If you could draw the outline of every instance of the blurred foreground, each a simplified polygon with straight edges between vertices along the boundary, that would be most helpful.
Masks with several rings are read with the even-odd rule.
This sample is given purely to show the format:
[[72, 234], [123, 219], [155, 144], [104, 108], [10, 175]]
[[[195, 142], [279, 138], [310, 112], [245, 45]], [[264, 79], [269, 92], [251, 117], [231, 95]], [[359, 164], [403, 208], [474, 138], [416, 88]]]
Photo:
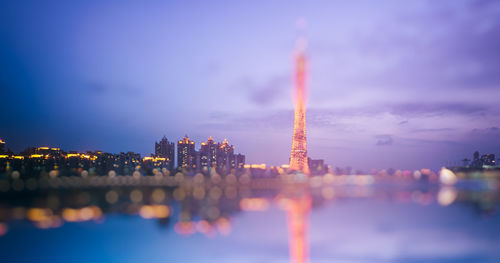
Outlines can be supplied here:
[[327, 174], [308, 177], [302, 174], [284, 174], [274, 177], [252, 177], [250, 173], [221, 175], [214, 172], [209, 175], [198, 174], [191, 176], [181, 173], [169, 177], [157, 172], [152, 176], [104, 176], [31, 178], [27, 179], [13, 178], [0, 180], [0, 257], [3, 262], [27, 262], [35, 260], [62, 262], [87, 262], [91, 261], [132, 262], [147, 260], [158, 262], [185, 260], [191, 262], [339, 262], [499, 262], [500, 254], [496, 248], [500, 243], [500, 219], [497, 213], [500, 196], [498, 174], [478, 175], [458, 174], [445, 169], [438, 173], [401, 175], [397, 177], [380, 175], [339, 175]]

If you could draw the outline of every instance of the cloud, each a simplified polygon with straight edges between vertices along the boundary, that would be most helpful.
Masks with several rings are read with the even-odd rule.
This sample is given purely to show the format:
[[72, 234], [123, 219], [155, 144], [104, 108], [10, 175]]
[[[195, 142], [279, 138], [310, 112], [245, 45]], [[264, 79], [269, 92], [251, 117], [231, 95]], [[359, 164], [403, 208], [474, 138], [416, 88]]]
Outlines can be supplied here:
[[263, 82], [259, 82], [250, 78], [246, 78], [241, 81], [241, 85], [246, 93], [250, 101], [260, 106], [265, 106], [273, 104], [276, 100], [283, 96], [287, 92], [283, 92], [290, 87], [290, 83], [288, 75], [277, 75], [269, 78]]
[[490, 127], [484, 128], [476, 128], [472, 129], [471, 133], [474, 135], [479, 136], [486, 136], [490, 135], [494, 136], [496, 135], [500, 135], [500, 130], [498, 127], [494, 126]]
[[385, 135], [378, 135], [374, 137], [377, 139], [376, 145], [379, 146], [385, 146], [392, 145], [393, 143], [393, 139], [391, 135], [383, 134]]
[[402, 121], [397, 124], [399, 125], [404, 125], [410, 123], [406, 120], [404, 121]]
[[490, 108], [489, 106], [473, 104], [474, 103], [454, 103], [444, 102], [422, 103], [410, 102], [412, 103], [402, 103], [394, 104], [388, 107], [388, 111], [393, 114], [396, 115], [411, 117], [414, 116], [421, 116], [452, 115], [483, 115], [487, 113]]
[[416, 133], [436, 133], [441, 132], [454, 131], [457, 129], [451, 128], [418, 128], [420, 129], [415, 129], [411, 130], [411, 132]]

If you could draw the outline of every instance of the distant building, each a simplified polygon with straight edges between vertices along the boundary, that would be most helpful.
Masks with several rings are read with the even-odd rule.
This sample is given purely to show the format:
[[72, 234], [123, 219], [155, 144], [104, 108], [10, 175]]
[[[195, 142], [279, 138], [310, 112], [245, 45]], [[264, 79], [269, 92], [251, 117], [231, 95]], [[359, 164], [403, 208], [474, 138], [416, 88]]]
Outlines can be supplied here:
[[308, 158], [308, 163], [311, 174], [315, 175], [316, 174], [322, 174], [326, 173], [327, 169], [327, 167], [325, 164], [323, 159], [319, 159], [313, 160], [315, 159]]
[[216, 162], [217, 168], [221, 170], [226, 172], [232, 168], [230, 164], [232, 163], [231, 160], [234, 159], [234, 146], [229, 144], [226, 138], [224, 141], [218, 145], [216, 160]]
[[473, 160], [472, 158], [471, 166], [476, 168], [480, 168], [482, 167], [482, 163], [480, 159], [480, 155], [478, 151], [475, 151], [473, 155]]
[[186, 134], [183, 139], [178, 141], [177, 146], [177, 154], [178, 168], [191, 169], [196, 168], [196, 156], [195, 145], [194, 141], [190, 140], [188, 136]]
[[167, 167], [171, 172], [174, 168], [175, 149], [175, 145], [173, 142], [169, 142], [167, 138], [164, 136], [160, 142], [155, 142], [155, 157], [159, 157], [167, 159], [164, 161], [167, 163]]
[[482, 166], [495, 166], [495, 154], [483, 154], [480, 159], [482, 164]]
[[35, 154], [47, 155], [51, 157], [60, 157], [62, 153], [61, 149], [59, 148], [40, 147], [39, 147], [35, 149]]
[[201, 147], [199, 153], [199, 160], [200, 166], [203, 170], [203, 168], [208, 168], [215, 167], [216, 165], [217, 152], [218, 148], [218, 144], [214, 142], [213, 138], [210, 136], [206, 142], [201, 142]]
[[222, 143], [216, 143], [210, 135], [207, 141], [202, 143], [198, 156], [199, 164], [201, 169], [215, 168], [218, 172], [225, 173], [229, 172], [232, 169], [243, 169], [245, 164], [245, 156], [241, 154], [234, 154], [234, 146], [229, 144], [226, 138]]
[[[496, 166], [496, 163], [495, 154], [486, 154], [480, 155], [479, 151], [475, 151], [473, 155], [473, 158], [471, 162], [470, 161], [470, 166], [474, 168], [483, 168], [486, 166]], [[464, 158], [463, 162], [465, 167], [466, 165], [468, 161], [469, 160], [465, 159]]]
[[0, 154], [4, 153], [5, 151], [5, 142], [4, 141], [0, 139]]
[[245, 155], [241, 154], [238, 154], [234, 156], [234, 166], [231, 167], [234, 168], [235, 168], [239, 170], [243, 169], [245, 164]]

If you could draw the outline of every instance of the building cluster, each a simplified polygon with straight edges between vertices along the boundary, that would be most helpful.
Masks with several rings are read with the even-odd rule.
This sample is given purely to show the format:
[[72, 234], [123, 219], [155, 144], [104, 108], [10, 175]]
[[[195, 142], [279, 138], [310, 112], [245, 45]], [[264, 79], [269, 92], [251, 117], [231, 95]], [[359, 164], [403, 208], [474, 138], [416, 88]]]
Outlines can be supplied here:
[[[240, 170], [244, 168], [245, 162], [245, 156], [241, 154], [235, 154], [233, 145], [230, 145], [226, 139], [221, 142], [215, 142], [211, 136], [210, 136], [206, 142], [202, 142], [199, 150], [196, 150], [195, 143], [187, 135], [177, 142], [177, 167], [180, 169], [184, 169], [190, 171], [204, 171], [214, 169], [221, 173], [226, 173], [232, 170]], [[170, 168], [174, 167], [175, 157], [175, 145], [173, 142], [169, 142], [167, 138], [163, 137], [161, 141], [155, 143], [155, 157], [165, 158], [169, 163]]]
[[489, 168], [496, 167], [496, 165], [495, 154], [485, 154], [481, 155], [477, 150], [473, 155], [473, 158], [474, 159], [470, 160], [466, 158], [462, 160], [465, 167], [478, 168]]
[[102, 175], [113, 171], [117, 174], [131, 174], [137, 170], [145, 174], [151, 174], [155, 168], [172, 172], [176, 169], [191, 172], [207, 172], [214, 168], [220, 173], [225, 173], [235, 170], [244, 169], [245, 155], [234, 153], [234, 147], [225, 140], [221, 143], [217, 143], [210, 137], [207, 142], [202, 143], [200, 150], [196, 151], [194, 142], [186, 136], [177, 142], [177, 167], [175, 167], [175, 145], [164, 137], [161, 141], [155, 143], [155, 153], [150, 156], [142, 157], [140, 153], [129, 152], [116, 154], [97, 151], [78, 152], [74, 151], [65, 152], [59, 148], [45, 147], [31, 147], [16, 155], [9, 150], [5, 150], [5, 142], [0, 139], [0, 173], [11, 171], [18, 171], [24, 174], [36, 174], [43, 171], [47, 172], [53, 170], [66, 171], [70, 174], [75, 171], [86, 171], [90, 173]]

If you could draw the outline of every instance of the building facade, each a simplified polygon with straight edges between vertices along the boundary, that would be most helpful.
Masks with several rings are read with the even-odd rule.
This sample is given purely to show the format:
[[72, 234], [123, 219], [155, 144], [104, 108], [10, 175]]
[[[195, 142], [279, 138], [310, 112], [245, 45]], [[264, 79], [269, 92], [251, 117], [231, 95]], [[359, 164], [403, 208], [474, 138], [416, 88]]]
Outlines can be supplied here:
[[180, 139], [177, 144], [177, 164], [178, 168], [186, 169], [190, 170], [196, 168], [196, 157], [195, 144], [186, 134], [181, 141]]
[[199, 153], [200, 164], [200, 168], [205, 169], [211, 168], [216, 166], [216, 160], [217, 156], [218, 144], [214, 141], [212, 137], [210, 136], [207, 141], [202, 143], [201, 146]]
[[155, 157], [165, 158], [165, 162], [167, 163], [167, 167], [171, 172], [174, 168], [175, 148], [175, 144], [173, 142], [169, 142], [167, 138], [164, 136], [159, 142], [155, 142]]

